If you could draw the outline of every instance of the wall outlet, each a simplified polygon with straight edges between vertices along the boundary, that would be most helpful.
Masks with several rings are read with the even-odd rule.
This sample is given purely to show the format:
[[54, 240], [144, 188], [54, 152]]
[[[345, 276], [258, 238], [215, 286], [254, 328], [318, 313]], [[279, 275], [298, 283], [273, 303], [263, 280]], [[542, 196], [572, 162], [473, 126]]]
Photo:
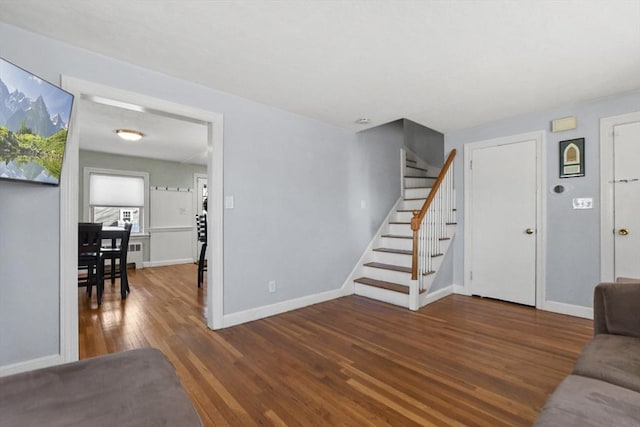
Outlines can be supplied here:
[[268, 288], [270, 293], [275, 293], [276, 291], [276, 280], [270, 280], [268, 283]]
[[361, 209], [366, 209], [367, 205], [367, 204], [366, 200], [362, 200], [361, 199], [360, 204]]

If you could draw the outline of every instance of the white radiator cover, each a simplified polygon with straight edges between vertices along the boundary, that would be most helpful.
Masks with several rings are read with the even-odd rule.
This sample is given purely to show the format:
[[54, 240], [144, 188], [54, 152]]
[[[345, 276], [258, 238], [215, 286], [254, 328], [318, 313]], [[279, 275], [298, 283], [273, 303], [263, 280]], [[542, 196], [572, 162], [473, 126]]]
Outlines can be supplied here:
[[141, 241], [130, 241], [127, 256], [127, 264], [135, 263], [137, 269], [143, 268], [143, 263], [144, 243]]

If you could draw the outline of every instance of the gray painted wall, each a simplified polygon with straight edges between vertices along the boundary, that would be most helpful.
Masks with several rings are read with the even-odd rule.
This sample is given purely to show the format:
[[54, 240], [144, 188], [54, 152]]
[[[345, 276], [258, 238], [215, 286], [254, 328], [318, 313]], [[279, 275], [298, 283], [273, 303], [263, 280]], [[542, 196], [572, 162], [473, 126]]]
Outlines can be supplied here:
[[58, 325], [59, 321], [59, 193], [58, 187], [16, 182], [0, 181], [0, 365], [31, 359], [58, 353], [59, 343]]
[[[454, 270], [453, 282], [463, 285], [463, 234], [464, 226], [463, 149], [464, 144], [495, 138], [542, 130], [546, 130], [546, 167], [547, 187], [545, 191], [547, 207], [546, 286], [546, 300], [586, 307], [592, 307], [593, 289], [600, 279], [600, 254], [599, 123], [600, 118], [640, 111], [640, 91], [617, 96], [512, 118], [474, 128], [452, 132], [445, 134], [445, 144], [447, 152], [453, 148], [459, 148], [455, 166], [455, 177], [457, 197], [457, 219], [459, 224], [455, 241]], [[558, 179], [558, 141], [585, 137], [585, 153], [586, 177]], [[574, 115], [578, 118], [578, 129], [557, 133], [549, 132], [551, 120]], [[573, 197], [593, 197], [595, 207], [591, 210], [572, 210]], [[557, 184], [570, 185], [573, 189], [560, 195], [549, 192]], [[498, 188], [495, 197], [499, 196]]]
[[[400, 175], [399, 157], [384, 139], [355, 134], [316, 121], [102, 56], [0, 23], [0, 55], [54, 83], [59, 83], [62, 74], [218, 113], [224, 114], [224, 193], [235, 197], [235, 209], [225, 211], [224, 238], [225, 314], [340, 288], [399, 193], [399, 183], [372, 185], [368, 178], [381, 180]], [[0, 262], [0, 323], [3, 327], [0, 342], [0, 366], [58, 353], [59, 339], [58, 309], [59, 299], [59, 188], [0, 182], [0, 195], [3, 207], [0, 216], [1, 257]], [[271, 279], [278, 280], [278, 292], [269, 295], [267, 283]], [[26, 256], [39, 261], [39, 268], [26, 268]], [[359, 208], [362, 199], [369, 201], [367, 209]], [[35, 244], [30, 237], [46, 236]]]
[[412, 121], [407, 119], [402, 119], [405, 137], [405, 145], [421, 159], [433, 166], [440, 167], [444, 164], [445, 159], [444, 140], [444, 135], [441, 133]]

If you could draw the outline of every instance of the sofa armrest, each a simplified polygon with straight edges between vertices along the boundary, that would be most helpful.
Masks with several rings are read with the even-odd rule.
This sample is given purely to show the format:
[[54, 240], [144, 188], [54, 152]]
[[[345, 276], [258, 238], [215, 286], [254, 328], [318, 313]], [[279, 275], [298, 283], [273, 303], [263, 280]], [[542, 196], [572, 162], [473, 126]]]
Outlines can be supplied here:
[[640, 337], [640, 281], [625, 281], [627, 282], [609, 283], [601, 283], [597, 285], [594, 291], [594, 334], [613, 334]]

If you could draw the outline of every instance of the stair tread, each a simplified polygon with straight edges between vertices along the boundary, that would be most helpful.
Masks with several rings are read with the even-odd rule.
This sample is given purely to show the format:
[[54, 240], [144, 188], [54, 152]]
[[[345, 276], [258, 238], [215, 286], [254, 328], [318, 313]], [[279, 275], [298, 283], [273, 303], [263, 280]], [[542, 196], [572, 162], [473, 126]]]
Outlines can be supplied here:
[[410, 162], [416, 164], [417, 162], [416, 160], [408, 159], [407, 157], [406, 162]]
[[437, 177], [435, 176], [419, 176], [405, 175], [404, 178], [410, 178], [427, 179], [437, 179]]
[[382, 248], [374, 248], [373, 251], [398, 254], [407, 255], [412, 255], [414, 251], [408, 250], [396, 249], [390, 248], [386, 248], [380, 247]]
[[388, 234], [385, 234], [380, 237], [393, 238], [411, 239], [413, 238], [413, 236], [397, 235]]
[[396, 265], [380, 263], [378, 262], [371, 262], [364, 264], [365, 265], [363, 266], [395, 271], [406, 273], [411, 273], [411, 267], [405, 267]]
[[433, 187], [423, 186], [408, 186], [404, 188], [407, 189], [430, 189]]
[[395, 224], [410, 225], [410, 221], [390, 221], [389, 224]]
[[409, 287], [400, 284], [373, 279], [366, 277], [360, 277], [362, 278], [355, 279], [354, 282], [361, 283], [367, 285], [389, 290], [406, 294], [409, 294]]
[[426, 197], [422, 197], [420, 198], [406, 198], [403, 200], [407, 201], [424, 200], [426, 200]]

